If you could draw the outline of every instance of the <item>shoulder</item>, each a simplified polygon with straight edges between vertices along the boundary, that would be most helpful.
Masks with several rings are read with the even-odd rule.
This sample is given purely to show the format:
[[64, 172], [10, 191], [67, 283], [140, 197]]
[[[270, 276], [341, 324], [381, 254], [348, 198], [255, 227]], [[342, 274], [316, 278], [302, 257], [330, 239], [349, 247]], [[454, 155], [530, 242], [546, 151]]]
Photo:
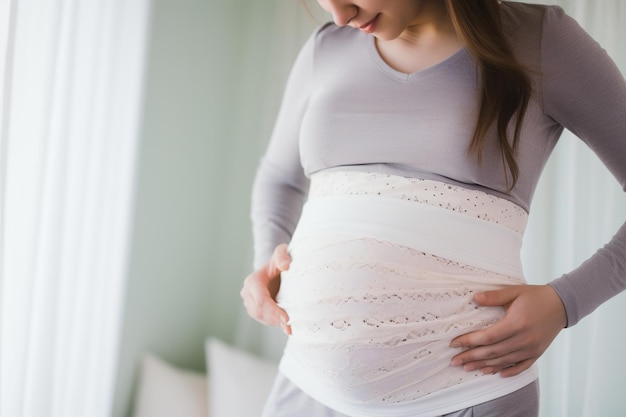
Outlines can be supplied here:
[[566, 54], [576, 43], [577, 39], [588, 36], [575, 20], [566, 14], [561, 7], [506, 1], [501, 3], [501, 14], [504, 31], [509, 40], [510, 44], [519, 60], [528, 67], [539, 70], [546, 55], [545, 51], [549, 50], [551, 54], [559, 50], [559, 55]]
[[513, 33], [520, 31], [525, 32], [541, 31], [544, 26], [550, 26], [566, 24], [568, 20], [572, 20], [564, 11], [560, 6], [552, 5], [531, 4], [527, 3], [508, 1], [502, 1], [500, 5], [501, 14], [505, 30], [509, 31]]
[[568, 38], [572, 42], [571, 38], [586, 34], [579, 24], [560, 7], [555, 5], [542, 5], [507, 1], [501, 3], [501, 14], [503, 26], [506, 33], [515, 47], [541, 47], [541, 45], [534, 45], [538, 42], [567, 42]]
[[511, 2], [502, 2], [501, 10], [503, 26], [511, 46], [522, 63], [538, 64], [540, 68], [530, 65], [535, 69], [548, 70], [551, 64], [560, 68], [565, 61], [583, 63], [588, 64], [592, 56], [606, 55], [606, 51], [585, 31], [577, 21], [566, 13], [561, 7]]
[[514, 30], [531, 29], [541, 27], [544, 16], [547, 10], [556, 6], [549, 6], [537, 4], [531, 4], [519, 2], [508, 1], [500, 2], [501, 15], [505, 29], [506, 30]]
[[316, 47], [340, 47], [346, 44], [350, 44], [364, 35], [358, 30], [352, 27], [346, 26], [341, 27], [332, 22], [328, 22], [320, 27], [315, 34], [315, 41]]
[[501, 2], [501, 16], [503, 28], [512, 48], [516, 51], [518, 58], [524, 61], [537, 59], [540, 55], [541, 41], [542, 36], [544, 19], [548, 10], [551, 6], [513, 2]]
[[314, 59], [316, 67], [321, 63], [325, 63], [333, 65], [337, 65], [337, 63], [354, 56], [363, 50], [363, 37], [367, 35], [352, 27], [345, 26], [341, 27], [331, 22], [323, 25], [315, 31], [311, 41]]

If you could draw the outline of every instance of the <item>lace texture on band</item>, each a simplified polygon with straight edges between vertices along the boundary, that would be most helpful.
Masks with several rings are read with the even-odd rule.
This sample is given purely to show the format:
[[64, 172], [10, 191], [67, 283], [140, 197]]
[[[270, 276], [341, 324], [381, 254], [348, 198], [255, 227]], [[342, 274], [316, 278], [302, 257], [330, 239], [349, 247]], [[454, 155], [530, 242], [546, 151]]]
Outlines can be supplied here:
[[[480, 372], [470, 373], [450, 365], [451, 358], [460, 351], [449, 348], [450, 341], [458, 335], [483, 328], [497, 322], [504, 315], [501, 308], [479, 306], [472, 301], [473, 293], [523, 283], [518, 279], [470, 266], [412, 248], [373, 238], [365, 232], [361, 235], [330, 233], [308, 235], [296, 234], [290, 245], [292, 261], [289, 271], [283, 273], [278, 301], [289, 315], [293, 333], [285, 352], [307, 377], [346, 400], [358, 403], [396, 403], [418, 399], [426, 395], [483, 376]], [[309, 199], [334, 195], [358, 194], [392, 197], [440, 207], [503, 226], [520, 233], [525, 227], [527, 216], [525, 211], [509, 201], [484, 193], [438, 182], [381, 174], [346, 172], [333, 172], [313, 175]]]

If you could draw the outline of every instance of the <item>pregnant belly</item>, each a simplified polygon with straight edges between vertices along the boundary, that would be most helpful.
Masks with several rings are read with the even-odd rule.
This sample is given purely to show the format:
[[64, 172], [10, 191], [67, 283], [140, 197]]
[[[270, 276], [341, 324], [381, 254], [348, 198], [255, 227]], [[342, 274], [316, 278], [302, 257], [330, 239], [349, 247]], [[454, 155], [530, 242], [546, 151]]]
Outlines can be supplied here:
[[314, 380], [313, 385], [353, 403], [398, 403], [412, 400], [482, 376], [481, 372], [467, 373], [461, 368], [450, 366], [450, 360], [458, 351], [449, 347], [450, 341], [460, 334], [484, 328], [500, 320], [504, 313], [501, 307], [481, 307], [473, 302], [473, 293], [524, 283], [519, 256], [526, 213], [510, 202], [484, 193], [436, 182], [378, 174], [337, 172], [316, 174], [312, 177], [311, 192], [290, 245], [292, 260], [289, 270], [283, 273], [277, 301], [288, 313], [292, 330], [281, 365], [283, 372], [297, 376], [302, 385]]
[[386, 241], [349, 234], [324, 233], [298, 239], [291, 244], [292, 265], [283, 275], [278, 301], [289, 315], [293, 333], [289, 342], [290, 353], [317, 378], [323, 380], [327, 386], [348, 398], [359, 401], [402, 401], [413, 399], [477, 376], [450, 366], [451, 357], [459, 351], [448, 347], [452, 338], [466, 332], [483, 328], [498, 321], [503, 315], [502, 308], [480, 307], [471, 300], [475, 292], [497, 288], [511, 284], [510, 278]]

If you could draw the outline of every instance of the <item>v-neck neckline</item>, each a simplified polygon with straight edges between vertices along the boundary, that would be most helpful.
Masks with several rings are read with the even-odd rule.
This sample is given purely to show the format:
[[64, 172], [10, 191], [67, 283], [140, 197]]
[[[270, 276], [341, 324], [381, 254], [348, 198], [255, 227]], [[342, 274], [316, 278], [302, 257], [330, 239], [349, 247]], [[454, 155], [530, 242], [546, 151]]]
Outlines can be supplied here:
[[399, 81], [409, 82], [414, 79], [419, 78], [443, 67], [452, 64], [458, 60], [467, 57], [471, 58], [465, 46], [462, 47], [446, 58], [423, 69], [410, 73], [405, 73], [394, 68], [383, 59], [376, 45], [375, 37], [371, 35], [367, 35], [367, 47], [372, 57], [379, 68], [387, 75]]

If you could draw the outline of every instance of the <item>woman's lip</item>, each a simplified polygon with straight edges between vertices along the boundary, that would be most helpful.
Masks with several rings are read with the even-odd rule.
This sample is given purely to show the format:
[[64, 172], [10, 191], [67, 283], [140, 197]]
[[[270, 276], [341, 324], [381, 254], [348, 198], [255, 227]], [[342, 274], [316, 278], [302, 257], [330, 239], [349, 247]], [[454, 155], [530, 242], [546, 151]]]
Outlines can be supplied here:
[[376, 28], [376, 26], [379, 15], [376, 15], [373, 19], [363, 25], [359, 27], [360, 30], [367, 33], [373, 33]]

